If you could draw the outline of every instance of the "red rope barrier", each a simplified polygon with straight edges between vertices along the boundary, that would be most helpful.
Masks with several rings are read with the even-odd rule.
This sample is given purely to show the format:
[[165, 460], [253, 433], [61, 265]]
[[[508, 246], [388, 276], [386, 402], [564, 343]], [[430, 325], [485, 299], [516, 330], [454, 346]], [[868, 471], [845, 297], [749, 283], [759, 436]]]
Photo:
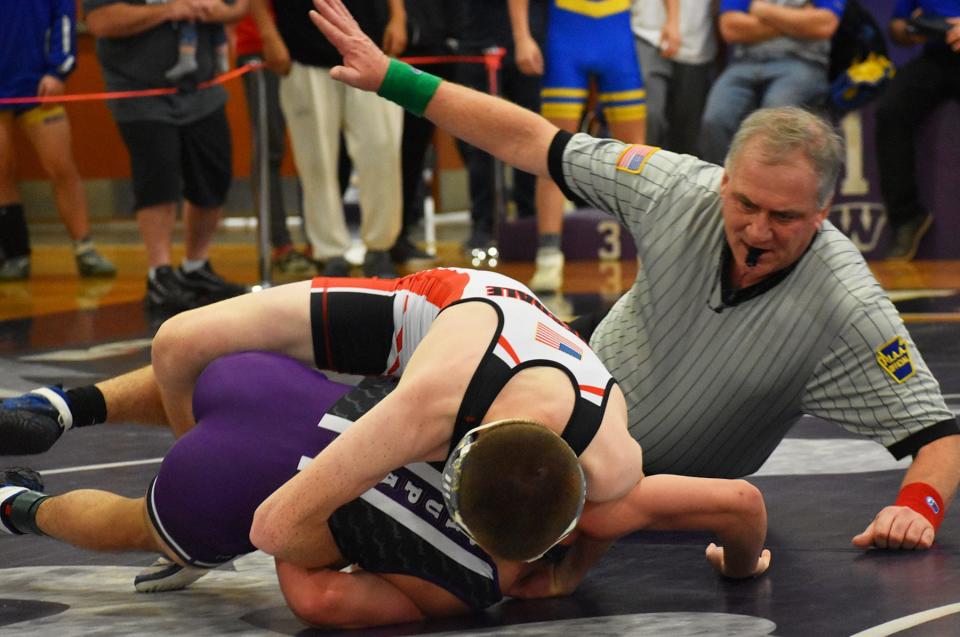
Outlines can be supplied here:
[[[10, 97], [0, 98], [0, 105], [35, 104], [90, 101], [112, 99], [123, 99], [174, 94], [181, 90], [173, 87], [130, 91], [108, 92], [48, 96]], [[447, 63], [477, 63], [485, 65], [492, 77], [499, 68], [505, 51], [501, 48], [496, 51], [479, 56], [460, 56], [454, 55], [438, 56], [405, 57], [400, 59], [410, 64], [425, 65]], [[262, 63], [250, 63], [227, 72], [211, 80], [198, 84], [196, 89], [200, 90], [225, 83], [266, 65]]]

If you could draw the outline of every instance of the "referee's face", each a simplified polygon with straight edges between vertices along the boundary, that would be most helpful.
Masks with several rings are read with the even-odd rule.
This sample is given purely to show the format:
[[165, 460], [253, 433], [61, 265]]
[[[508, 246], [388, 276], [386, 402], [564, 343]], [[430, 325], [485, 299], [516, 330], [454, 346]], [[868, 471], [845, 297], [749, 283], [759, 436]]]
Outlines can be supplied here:
[[[752, 285], [767, 276], [792, 264], [802, 256], [828, 212], [828, 207], [819, 208], [817, 200], [818, 179], [808, 159], [798, 151], [795, 155], [779, 158], [773, 164], [762, 161], [759, 149], [754, 151], [754, 142], [746, 143], [730, 172], [724, 174], [721, 187], [725, 233], [734, 257], [733, 274], [738, 287]], [[747, 253], [752, 248], [762, 251], [753, 267], [746, 267]]]

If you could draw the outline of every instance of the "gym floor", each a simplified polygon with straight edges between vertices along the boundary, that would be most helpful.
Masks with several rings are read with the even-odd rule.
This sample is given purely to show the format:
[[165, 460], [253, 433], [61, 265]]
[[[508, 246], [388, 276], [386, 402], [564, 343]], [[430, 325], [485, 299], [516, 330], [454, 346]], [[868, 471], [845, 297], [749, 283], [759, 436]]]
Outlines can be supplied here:
[[[321, 634], [382, 635], [651, 635], [907, 636], [960, 635], [960, 514], [950, 510], [931, 551], [906, 553], [856, 550], [849, 543], [896, 494], [906, 463], [897, 463], [881, 447], [813, 418], [800, 420], [764, 467], [749, 479], [763, 490], [769, 514], [768, 546], [774, 555], [769, 573], [750, 581], [727, 581], [716, 576], [703, 557], [708, 535], [641, 532], [620, 540], [569, 598], [534, 601], [507, 601], [474, 616], [357, 631], [317, 631], [305, 628], [284, 606], [269, 557], [254, 553], [208, 575], [183, 592], [148, 595], [134, 592], [132, 577], [156, 557], [146, 553], [106, 554], [81, 551], [47, 538], [0, 536], [0, 635], [298, 635]], [[34, 276], [29, 282], [0, 284], [0, 396], [14, 395], [46, 383], [87, 384], [145, 365], [158, 320], [145, 312], [142, 301], [145, 266], [137, 242], [100, 243], [121, 270], [118, 279], [104, 282], [78, 282], [67, 249], [35, 241]], [[78, 488], [106, 488], [134, 498], [142, 495], [173, 437], [165, 429], [119, 424], [68, 432], [48, 454], [0, 459], [1, 465], [28, 465], [42, 472], [50, 494]], [[960, 410], [960, 266], [951, 262], [898, 265], [874, 264], [877, 276], [898, 302], [919, 349], [939, 379], [951, 409]], [[610, 301], [630, 283], [637, 267], [631, 262], [580, 262], [568, 264], [564, 296], [546, 300], [556, 312], [569, 317]], [[257, 280], [256, 254], [248, 235], [220, 240], [212, 262], [225, 277], [253, 283]], [[506, 263], [498, 269], [523, 281], [530, 276], [533, 265]], [[443, 265], [467, 265], [455, 247], [440, 247]]]

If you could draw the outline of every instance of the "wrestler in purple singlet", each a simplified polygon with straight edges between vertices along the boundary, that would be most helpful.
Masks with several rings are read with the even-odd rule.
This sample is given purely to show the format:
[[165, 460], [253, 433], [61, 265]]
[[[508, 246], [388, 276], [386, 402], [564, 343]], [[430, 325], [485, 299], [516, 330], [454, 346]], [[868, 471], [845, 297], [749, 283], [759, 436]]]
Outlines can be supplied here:
[[[238, 354], [215, 360], [203, 371], [195, 387], [193, 406], [197, 426], [177, 441], [165, 458], [148, 495], [148, 510], [159, 531], [181, 558], [199, 566], [214, 566], [240, 554], [255, 550], [248, 537], [255, 509], [274, 491], [296, 474], [302, 455], [314, 456], [336, 437], [331, 431], [317, 427], [319, 420], [352, 387], [329, 380], [322, 373], [282, 356], [258, 352]], [[282, 397], [282, 402], [269, 400], [270, 396]]]

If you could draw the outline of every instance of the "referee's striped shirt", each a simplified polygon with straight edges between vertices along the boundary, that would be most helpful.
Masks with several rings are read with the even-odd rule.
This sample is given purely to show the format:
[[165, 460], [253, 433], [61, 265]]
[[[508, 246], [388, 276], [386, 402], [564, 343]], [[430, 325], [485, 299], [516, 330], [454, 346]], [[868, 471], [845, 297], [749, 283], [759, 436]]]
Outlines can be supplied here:
[[854, 245], [829, 222], [824, 222], [810, 248], [791, 271], [774, 284], [757, 284], [762, 293], [723, 303], [719, 273], [725, 245], [719, 190], [723, 169], [690, 156], [626, 146], [621, 142], [559, 133], [550, 150], [550, 171], [567, 194], [618, 217], [634, 237], [641, 265], [636, 280], [594, 332], [590, 342], [619, 383], [627, 398], [630, 431], [643, 447], [646, 472], [728, 477], [747, 475], [761, 466], [800, 414], [813, 414], [882, 443], [898, 458], [914, 452], [926, 442], [959, 431], [933, 377], [892, 305]]

